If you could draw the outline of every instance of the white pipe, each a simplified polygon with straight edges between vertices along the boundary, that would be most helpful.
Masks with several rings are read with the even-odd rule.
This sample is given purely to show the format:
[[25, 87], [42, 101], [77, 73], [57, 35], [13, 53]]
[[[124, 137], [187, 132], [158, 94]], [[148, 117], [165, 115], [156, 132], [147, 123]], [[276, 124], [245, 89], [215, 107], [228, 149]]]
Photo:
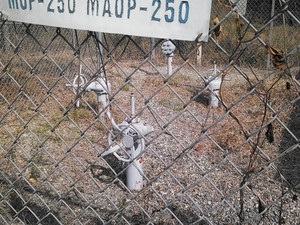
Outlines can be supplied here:
[[109, 112], [109, 108], [106, 113], [106, 114], [112, 125], [114, 129], [118, 130], [120, 133], [122, 131], [116, 123], [111, 115], [110, 110]]
[[172, 67], [172, 61], [173, 57], [171, 53], [170, 55], [167, 55], [167, 72], [168, 76], [171, 76], [173, 72]]
[[135, 115], [135, 98], [133, 94], [133, 92], [130, 97], [131, 111], [131, 116], [134, 117]]
[[129, 190], [134, 190], [138, 191], [142, 189], [143, 187], [143, 179], [144, 175], [143, 168], [143, 158], [141, 157], [139, 158], [135, 158], [139, 155], [144, 151], [145, 143], [144, 139], [143, 138], [139, 140], [140, 142], [136, 150], [134, 146], [128, 152], [132, 159], [134, 159], [131, 163], [126, 170], [126, 185]]
[[208, 78], [210, 79], [212, 78], [214, 79], [209, 82], [209, 88], [211, 92], [210, 97], [209, 105], [211, 105], [213, 107], [218, 107], [219, 105], [219, 91], [221, 84], [221, 79], [218, 77], [217, 76], [218, 74], [217, 65], [215, 61], [213, 63], [213, 72], [212, 77]]
[[213, 72], [213, 76], [214, 78], [217, 74], [217, 65], [215, 61], [214, 62]]
[[126, 170], [126, 185], [129, 190], [134, 191], [140, 191], [143, 187], [143, 175], [142, 158], [135, 160], [130, 164]]

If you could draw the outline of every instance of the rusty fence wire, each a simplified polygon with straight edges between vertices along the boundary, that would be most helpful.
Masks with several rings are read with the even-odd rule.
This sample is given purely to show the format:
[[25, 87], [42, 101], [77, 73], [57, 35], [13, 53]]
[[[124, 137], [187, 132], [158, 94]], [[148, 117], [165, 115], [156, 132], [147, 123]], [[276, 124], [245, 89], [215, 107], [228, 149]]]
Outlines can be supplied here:
[[[190, 42], [170, 40], [176, 48], [168, 69], [166, 55], [162, 53], [161, 46], [167, 40], [83, 31], [18, 23], [1, 18], [0, 29], [0, 224], [85, 225], [116, 224], [200, 224], [299, 224], [300, 218], [299, 192], [300, 188], [300, 63], [300, 5], [298, 1], [286, 0], [261, 1], [253, 0], [228, 1], [214, 0], [211, 15], [210, 37], [207, 43]], [[128, 186], [131, 171], [143, 179], [137, 188]]]

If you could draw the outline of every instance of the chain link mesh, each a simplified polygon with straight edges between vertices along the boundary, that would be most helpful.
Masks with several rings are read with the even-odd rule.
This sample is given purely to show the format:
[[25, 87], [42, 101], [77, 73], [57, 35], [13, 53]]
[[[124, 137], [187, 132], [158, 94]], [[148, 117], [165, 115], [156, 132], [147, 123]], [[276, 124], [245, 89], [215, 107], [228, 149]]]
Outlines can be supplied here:
[[[91, 225], [106, 224], [225, 224], [299, 224], [300, 156], [299, 138], [300, 116], [299, 92], [300, 66], [300, 3], [296, 0], [279, 0], [269, 1], [247, 0], [233, 1], [213, 0], [210, 38], [207, 43], [172, 41], [176, 47], [171, 76], [167, 74], [166, 57], [160, 49], [164, 40], [113, 34], [107, 34], [26, 24], [2, 20], [0, 26], [0, 145], [0, 224], [52, 224], [87, 224]], [[111, 147], [119, 144], [121, 132], [114, 132], [111, 118], [106, 118], [105, 113], [109, 111], [118, 125], [126, 118], [132, 118], [130, 101], [131, 95], [135, 96], [135, 116], [152, 125], [155, 130], [143, 138], [146, 147], [137, 158], [126, 163], [119, 160], [113, 155], [102, 155]], [[143, 188], [137, 192], [126, 187], [126, 172], [136, 159], [143, 161]], [[88, 91], [87, 87], [100, 78], [110, 83], [111, 87], [107, 97], [109, 105], [99, 105], [100, 94], [94, 91]], [[218, 96], [214, 96], [209, 84], [218, 78], [222, 81]], [[212, 97], [217, 97], [218, 108], [209, 104]], [[214, 61], [217, 65], [216, 74], [212, 70]], [[129, 154], [122, 147], [121, 154]]]

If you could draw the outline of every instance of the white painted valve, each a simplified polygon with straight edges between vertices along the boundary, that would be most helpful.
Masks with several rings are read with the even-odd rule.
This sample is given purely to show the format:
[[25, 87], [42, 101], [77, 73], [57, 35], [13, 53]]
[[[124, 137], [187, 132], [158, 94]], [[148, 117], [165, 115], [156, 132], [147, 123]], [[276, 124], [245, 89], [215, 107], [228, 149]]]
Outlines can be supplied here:
[[86, 87], [86, 91], [94, 91], [95, 93], [108, 94], [110, 89], [110, 84], [107, 84], [107, 83], [104, 78], [97, 78], [96, 80], [92, 82]]
[[165, 41], [162, 45], [161, 47], [162, 51], [167, 57], [167, 72], [168, 76], [171, 76], [172, 74], [172, 64], [175, 48], [176, 50], [176, 46], [170, 41]]
[[[127, 164], [126, 175], [126, 185], [129, 190], [141, 190], [143, 187], [143, 176], [144, 178], [142, 163], [143, 165], [143, 158], [141, 155], [145, 148], [145, 136], [151, 133], [154, 129], [151, 125], [147, 124], [143, 121], [138, 118], [132, 120], [133, 116], [129, 118], [126, 118], [123, 122], [117, 125], [117, 129], [114, 129], [109, 132], [108, 141], [110, 148], [100, 156], [105, 156], [110, 154], [114, 154], [117, 159]], [[131, 98], [131, 109], [134, 109], [133, 103], [135, 99]], [[121, 139], [117, 144], [115, 139], [120, 135]]]
[[162, 46], [161, 47], [163, 53], [167, 55], [170, 55], [175, 51], [176, 47], [170, 40], [163, 42]]
[[126, 184], [129, 190], [141, 190], [143, 187], [143, 180], [144, 176], [142, 167], [143, 161], [142, 153], [145, 148], [145, 137], [155, 129], [150, 125], [141, 120], [135, 116], [135, 99], [133, 95], [131, 95], [131, 113], [130, 117], [125, 119], [122, 123], [116, 124], [108, 107], [109, 105], [108, 93], [110, 92], [110, 84], [103, 78], [99, 78], [87, 85], [85, 76], [80, 72], [80, 76], [76, 76], [72, 84], [66, 86], [70, 86], [76, 95], [78, 88], [82, 90], [91, 91], [95, 92], [97, 95], [99, 103], [101, 103], [103, 108], [107, 108], [108, 109], [104, 111], [111, 123], [113, 128], [109, 131], [108, 139], [109, 149], [102, 153], [101, 157], [112, 154], [119, 160], [127, 164], [126, 175]]
[[[80, 75], [75, 76], [74, 80], [73, 80], [72, 84], [66, 84], [66, 86], [71, 87], [74, 93], [77, 94], [78, 89], [81, 91], [85, 88], [85, 90], [89, 92], [91, 91], [95, 92], [97, 96], [97, 100], [101, 105], [99, 108], [99, 112], [103, 111], [108, 105], [108, 94], [110, 91], [110, 87], [111, 89], [110, 83], [105, 80], [107, 79], [100, 77], [96, 79], [96, 80], [92, 82], [86, 87], [87, 81], [86, 77], [85, 76], [82, 72], [82, 66], [80, 66]], [[80, 103], [78, 99], [75, 106], [79, 107]], [[103, 114], [102, 112], [101, 115]]]

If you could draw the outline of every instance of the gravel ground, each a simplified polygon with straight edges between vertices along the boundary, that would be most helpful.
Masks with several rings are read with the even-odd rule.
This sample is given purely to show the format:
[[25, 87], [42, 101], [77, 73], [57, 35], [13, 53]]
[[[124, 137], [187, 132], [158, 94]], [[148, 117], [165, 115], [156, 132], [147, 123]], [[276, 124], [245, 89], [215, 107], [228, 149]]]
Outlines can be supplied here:
[[[288, 163], [293, 158], [299, 158], [299, 148], [284, 156], [279, 156], [292, 143], [284, 145], [285, 138], [289, 140], [290, 136], [279, 122], [289, 123], [289, 118], [300, 114], [291, 107], [280, 113], [276, 113], [278, 119], [274, 123], [275, 142], [270, 144], [265, 140], [260, 143], [260, 152], [257, 156], [254, 172], [247, 173], [251, 149], [250, 141], [257, 139], [255, 133], [246, 140], [241, 128], [253, 133], [261, 126], [264, 106], [257, 96], [250, 94], [240, 101], [240, 97], [250, 92], [247, 83], [239, 74], [230, 71], [222, 86], [222, 98], [226, 104], [237, 102], [231, 109], [232, 116], [223, 108], [209, 108], [208, 103], [208, 90], [191, 100], [204, 86], [203, 80], [190, 68], [184, 68], [167, 83], [147, 64], [133, 75], [129, 85], [124, 86], [124, 71], [129, 74], [134, 70], [129, 66], [124, 64], [123, 72], [113, 67], [106, 71], [111, 82], [113, 91], [123, 89], [115, 95], [112, 107], [112, 112], [116, 121], [121, 122], [129, 111], [129, 102], [130, 92], [136, 95], [136, 109], [142, 119], [154, 127], [154, 132], [147, 136], [147, 148], [143, 155], [144, 179], [144, 188], [138, 192], [128, 190], [124, 184], [126, 178], [124, 164], [111, 155], [103, 158], [99, 155], [108, 147], [107, 138], [108, 130], [111, 126], [105, 118], [95, 118], [92, 108], [97, 104], [94, 93], [86, 93], [80, 109], [72, 109], [66, 114], [66, 110], [75, 97], [63, 84], [59, 85], [37, 111], [27, 98], [18, 99], [11, 112], [3, 101], [0, 106], [3, 113], [9, 112], [0, 126], [1, 138], [1, 190], [0, 221], [9, 224], [33, 224], [38, 221], [42, 224], [147, 224], [240, 224], [240, 218], [244, 218], [244, 224], [300, 224], [300, 209], [297, 188], [290, 189], [279, 175], [277, 169], [282, 169], [285, 180], [291, 181]], [[275, 87], [272, 96], [272, 106], [276, 111], [294, 97], [294, 92], [289, 93], [279, 102], [284, 82]], [[290, 121], [289, 130], [299, 135]], [[206, 77], [208, 68], [199, 71]], [[232, 115], [238, 115], [239, 125]], [[268, 111], [267, 116], [270, 121], [272, 112]], [[292, 169], [299, 169], [295, 161]], [[164, 73], [164, 66], [157, 68]], [[37, 104], [43, 98], [35, 98]], [[14, 139], [19, 136], [18, 141], [14, 144]], [[247, 183], [242, 182], [247, 176]], [[250, 79], [254, 79], [248, 72]]]

